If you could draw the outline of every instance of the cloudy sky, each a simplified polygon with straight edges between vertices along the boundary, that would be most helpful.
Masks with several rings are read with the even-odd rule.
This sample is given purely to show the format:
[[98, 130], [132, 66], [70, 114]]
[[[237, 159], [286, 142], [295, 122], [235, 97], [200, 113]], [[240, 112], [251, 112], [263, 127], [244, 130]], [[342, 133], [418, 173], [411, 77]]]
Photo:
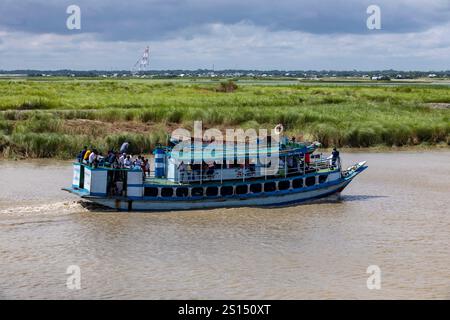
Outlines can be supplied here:
[[[102, 69], [106, 70], [131, 69], [146, 45], [151, 47], [150, 69], [187, 69], [210, 68], [214, 65], [216, 69], [269, 69], [302, 70], [315, 69], [352, 70], [396, 69], [403, 70], [450, 70], [450, 0], [166, 0], [0, 0], [0, 69], [6, 70], [19, 69]], [[70, 30], [66, 27], [67, 7], [74, 4], [81, 8], [81, 30]], [[365, 22], [369, 16], [366, 11], [370, 4], [378, 5], [381, 10], [381, 30], [369, 30]]]

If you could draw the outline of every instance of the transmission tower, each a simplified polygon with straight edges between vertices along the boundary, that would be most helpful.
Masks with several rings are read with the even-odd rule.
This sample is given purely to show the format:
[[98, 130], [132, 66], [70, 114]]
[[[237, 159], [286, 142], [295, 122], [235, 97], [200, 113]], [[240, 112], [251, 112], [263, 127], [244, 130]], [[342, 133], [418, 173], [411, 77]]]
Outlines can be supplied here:
[[133, 75], [135, 75], [142, 71], [145, 71], [147, 68], [149, 64], [149, 53], [150, 51], [148, 46], [147, 46], [144, 51], [142, 57], [137, 61], [133, 67], [132, 72]]

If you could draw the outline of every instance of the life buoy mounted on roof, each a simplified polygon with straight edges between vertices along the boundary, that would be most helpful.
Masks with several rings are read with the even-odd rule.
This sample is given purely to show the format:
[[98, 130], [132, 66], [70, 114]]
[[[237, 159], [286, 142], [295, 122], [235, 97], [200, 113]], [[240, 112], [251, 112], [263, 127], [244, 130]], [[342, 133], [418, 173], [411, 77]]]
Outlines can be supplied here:
[[275, 125], [274, 132], [275, 134], [279, 135], [283, 132], [284, 128], [282, 124], [281, 123], [279, 124], [276, 126]]

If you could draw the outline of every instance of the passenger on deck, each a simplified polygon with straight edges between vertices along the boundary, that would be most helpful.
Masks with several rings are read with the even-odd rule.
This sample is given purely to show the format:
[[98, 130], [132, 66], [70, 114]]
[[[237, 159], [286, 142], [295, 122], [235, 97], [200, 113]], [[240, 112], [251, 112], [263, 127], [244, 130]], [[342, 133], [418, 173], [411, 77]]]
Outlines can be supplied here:
[[306, 166], [309, 166], [310, 162], [310, 155], [311, 154], [307, 153], [305, 155], [305, 160]]
[[201, 169], [201, 164], [199, 164], [195, 163], [191, 165], [192, 167], [192, 171], [193, 179], [200, 179]]
[[288, 158], [287, 156], [287, 165], [290, 169], [291, 168], [294, 166], [294, 161], [293, 156], [289, 156]]
[[94, 161], [94, 165], [95, 167], [100, 166], [105, 166], [105, 163], [106, 159], [101, 152], [98, 152], [98, 153], [95, 160]]
[[87, 164], [89, 161], [89, 159], [91, 152], [90, 148], [89, 150], [88, 148], [84, 155], [83, 159], [83, 163]]
[[134, 167], [138, 167], [140, 168], [142, 164], [141, 156], [139, 154], [138, 158], [134, 161]]
[[279, 161], [279, 166], [278, 173], [279, 175], [283, 175], [287, 174], [286, 169], [286, 163], [284, 159], [280, 158]]
[[183, 161], [182, 161], [179, 166], [178, 168], [180, 176], [180, 180], [182, 183], [185, 179], [186, 173], [186, 168], [187, 170], [186, 166]]
[[124, 168], [130, 169], [132, 165], [132, 163], [130, 155], [129, 156], [128, 154], [124, 160]]
[[110, 162], [110, 166], [113, 168], [119, 168], [120, 166], [118, 161], [119, 157], [120, 157], [118, 152], [113, 153], [114, 155], [114, 157], [110, 157], [110, 160], [112, 160], [112, 162]]
[[125, 161], [126, 157], [126, 154], [124, 153], [122, 153], [118, 160], [118, 162], [119, 168], [123, 168], [124, 166]]
[[83, 149], [82, 149], [77, 157], [78, 162], [82, 163], [80, 162], [82, 162], [87, 151], [87, 146], [84, 146]]
[[96, 160], [97, 154], [97, 150], [94, 149], [92, 152], [90, 152], [88, 160], [88, 164], [91, 166], [94, 165], [94, 161]]
[[114, 151], [112, 150], [111, 149], [108, 153], [107, 161], [112, 167], [116, 159], [116, 155]]
[[186, 167], [187, 174], [188, 180], [189, 182], [189, 180], [193, 180], [194, 178], [194, 176], [192, 164], [190, 164], [188, 163]]
[[150, 163], [148, 159], [146, 157], [144, 160], [143, 170], [144, 172], [144, 178], [145, 176], [145, 175], [150, 176]]
[[212, 179], [214, 175], [215, 169], [214, 171], [215, 166], [215, 162], [209, 162], [207, 166], [207, 175], [209, 179]]
[[340, 161], [339, 151], [338, 151], [336, 147], [334, 147], [332, 153], [332, 166], [336, 166], [337, 162]]

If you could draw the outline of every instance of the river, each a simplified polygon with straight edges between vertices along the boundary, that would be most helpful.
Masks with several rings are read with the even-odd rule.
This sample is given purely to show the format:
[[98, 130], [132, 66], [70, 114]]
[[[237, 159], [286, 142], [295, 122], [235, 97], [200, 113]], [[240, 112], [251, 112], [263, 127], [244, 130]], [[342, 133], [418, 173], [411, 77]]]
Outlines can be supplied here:
[[[0, 299], [92, 299], [320, 299], [418, 299], [450, 299], [450, 151], [430, 152], [358, 153], [342, 153], [345, 165], [367, 159], [369, 168], [356, 178], [342, 194], [342, 201], [316, 203], [285, 208], [269, 209], [246, 208], [164, 213], [118, 213], [87, 207], [73, 195], [63, 192], [60, 188], [71, 184], [71, 162], [37, 161], [0, 161]], [[66, 269], [72, 265], [80, 266], [81, 289], [68, 289]], [[381, 288], [369, 290], [367, 268], [373, 264], [379, 267]]]

